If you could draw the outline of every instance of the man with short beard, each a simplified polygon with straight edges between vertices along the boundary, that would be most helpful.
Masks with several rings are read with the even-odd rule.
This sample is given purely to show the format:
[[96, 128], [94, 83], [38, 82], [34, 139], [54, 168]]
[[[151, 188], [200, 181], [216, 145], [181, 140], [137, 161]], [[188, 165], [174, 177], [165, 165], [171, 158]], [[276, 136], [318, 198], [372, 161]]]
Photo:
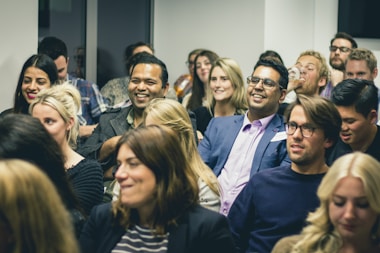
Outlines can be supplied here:
[[329, 63], [331, 67], [331, 75], [330, 82], [327, 83], [325, 89], [319, 94], [323, 97], [330, 98], [332, 89], [340, 82], [344, 79], [345, 62], [352, 49], [359, 47], [356, 42], [351, 35], [344, 32], [338, 32], [331, 40], [329, 49], [330, 53], [329, 58]]

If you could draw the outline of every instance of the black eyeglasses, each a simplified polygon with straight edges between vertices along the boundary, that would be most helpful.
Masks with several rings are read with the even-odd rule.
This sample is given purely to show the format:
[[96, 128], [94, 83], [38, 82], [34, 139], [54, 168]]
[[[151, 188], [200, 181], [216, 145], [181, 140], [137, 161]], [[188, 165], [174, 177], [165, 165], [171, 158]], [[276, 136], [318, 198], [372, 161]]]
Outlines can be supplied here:
[[293, 135], [297, 129], [298, 128], [299, 128], [303, 137], [308, 138], [312, 136], [316, 128], [318, 127], [314, 127], [308, 124], [300, 125], [294, 122], [287, 122], [285, 128], [286, 126], [286, 133], [289, 135]]
[[[273, 81], [272, 79], [266, 78], [261, 78], [254, 76], [251, 76], [247, 77], [247, 84], [249, 85], [254, 84], [251, 86], [256, 87], [256, 85], [262, 81], [263, 87], [266, 89], [271, 89], [277, 85], [277, 82]], [[279, 84], [280, 88], [283, 88], [280, 86]]]
[[330, 46], [329, 48], [330, 52], [334, 52], [338, 49], [342, 52], [346, 53], [351, 51], [351, 48], [345, 47]]

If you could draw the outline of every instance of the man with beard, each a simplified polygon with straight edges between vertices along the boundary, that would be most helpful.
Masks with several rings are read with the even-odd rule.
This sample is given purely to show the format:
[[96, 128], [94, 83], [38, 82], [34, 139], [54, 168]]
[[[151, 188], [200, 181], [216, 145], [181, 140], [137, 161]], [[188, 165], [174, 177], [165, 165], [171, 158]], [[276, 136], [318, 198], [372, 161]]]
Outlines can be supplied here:
[[302, 229], [308, 213], [320, 205], [316, 193], [320, 182], [328, 169], [325, 160], [326, 149], [330, 148], [339, 137], [339, 132], [341, 125], [341, 119], [338, 111], [332, 102], [319, 96], [308, 96], [300, 94], [293, 103], [289, 105], [285, 113], [287, 140], [287, 152], [292, 164], [285, 166], [281, 166], [265, 170], [254, 175], [237, 197], [230, 210], [228, 217], [236, 247], [236, 252], [252, 252], [269, 253], [279, 239], [287, 235], [298, 234]]
[[344, 79], [345, 62], [352, 49], [359, 47], [356, 42], [351, 35], [344, 32], [338, 32], [331, 41], [329, 49], [330, 53], [329, 58], [329, 63], [331, 67], [331, 80], [327, 84], [325, 88], [320, 95], [327, 98], [330, 98], [332, 89], [340, 82]]

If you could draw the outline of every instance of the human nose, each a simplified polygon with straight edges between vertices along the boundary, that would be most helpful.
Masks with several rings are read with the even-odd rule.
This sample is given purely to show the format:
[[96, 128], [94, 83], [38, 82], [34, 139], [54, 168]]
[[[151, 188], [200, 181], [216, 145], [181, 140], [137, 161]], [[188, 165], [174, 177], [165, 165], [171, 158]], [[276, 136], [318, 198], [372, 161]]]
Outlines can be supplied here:
[[292, 136], [293, 136], [293, 138], [301, 139], [303, 136], [302, 132], [301, 127], [298, 126], [295, 130]]
[[37, 88], [37, 84], [35, 80], [34, 80], [31, 82], [30, 83], [28, 87], [29, 90], [36, 90]]
[[141, 81], [137, 84], [136, 85], [138, 90], [145, 90], [146, 86], [144, 81]]
[[121, 165], [117, 168], [115, 175], [115, 178], [119, 181], [126, 179], [129, 175], [127, 169], [126, 170], [125, 166]]
[[346, 208], [345, 208], [343, 217], [346, 219], [351, 219], [355, 217], [355, 207], [353, 203], [349, 202], [346, 204]]

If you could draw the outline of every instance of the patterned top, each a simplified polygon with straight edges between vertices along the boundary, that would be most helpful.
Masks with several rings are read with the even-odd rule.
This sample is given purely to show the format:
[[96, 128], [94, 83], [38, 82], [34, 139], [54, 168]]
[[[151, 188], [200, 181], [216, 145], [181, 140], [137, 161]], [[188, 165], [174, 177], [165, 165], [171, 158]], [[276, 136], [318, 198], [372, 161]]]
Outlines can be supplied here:
[[166, 253], [168, 245], [168, 239], [169, 233], [162, 235], [155, 235], [154, 230], [141, 227], [137, 225], [134, 225], [126, 230], [126, 233], [122, 237], [119, 243], [115, 247], [112, 251], [112, 253], [132, 253], [143, 252]]
[[79, 90], [81, 97], [81, 114], [83, 119], [80, 118], [80, 125], [93, 125], [99, 122], [99, 118], [101, 114], [107, 110], [108, 104], [105, 98], [101, 94], [96, 84], [86, 80], [82, 79], [76, 78], [68, 74], [68, 82], [75, 86]]

